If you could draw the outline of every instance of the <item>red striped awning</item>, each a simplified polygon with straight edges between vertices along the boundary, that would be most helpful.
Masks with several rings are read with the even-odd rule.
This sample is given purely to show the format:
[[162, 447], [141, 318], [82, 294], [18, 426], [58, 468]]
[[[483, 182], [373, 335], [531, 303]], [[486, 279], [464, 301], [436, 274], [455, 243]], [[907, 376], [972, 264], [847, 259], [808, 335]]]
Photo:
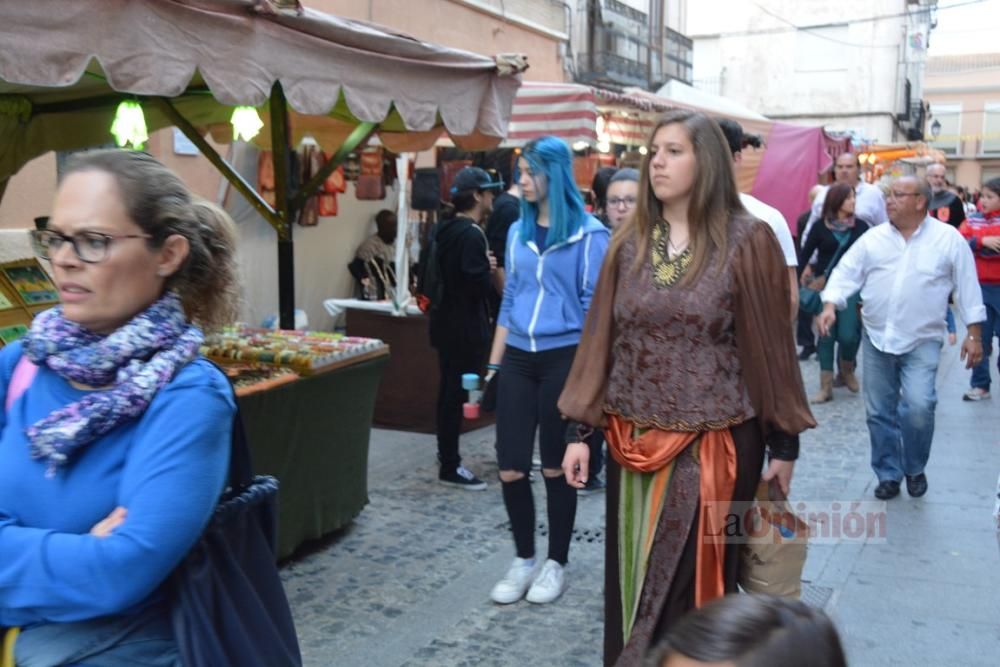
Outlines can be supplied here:
[[518, 91], [514, 103], [505, 146], [522, 146], [529, 141], [544, 135], [558, 136], [571, 145], [581, 141], [593, 145], [605, 137], [610, 143], [632, 146], [641, 145], [646, 141], [659, 113], [673, 106], [668, 102], [661, 103], [651, 100], [583, 85], [568, 83], [525, 82]]
[[557, 136], [572, 144], [581, 141], [591, 144], [597, 141], [596, 127], [598, 114], [596, 98], [592, 89], [587, 86], [572, 84], [525, 82], [518, 91], [514, 103], [505, 146], [521, 146], [533, 139], [545, 135]]

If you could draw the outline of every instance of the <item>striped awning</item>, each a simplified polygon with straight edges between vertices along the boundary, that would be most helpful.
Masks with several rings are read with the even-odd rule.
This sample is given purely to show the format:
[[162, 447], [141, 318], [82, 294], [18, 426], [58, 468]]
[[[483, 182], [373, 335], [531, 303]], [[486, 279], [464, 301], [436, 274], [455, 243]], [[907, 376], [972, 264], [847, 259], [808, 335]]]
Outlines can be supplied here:
[[658, 114], [667, 109], [672, 108], [670, 104], [583, 85], [568, 83], [525, 82], [518, 91], [515, 98], [505, 146], [512, 147], [522, 146], [529, 141], [544, 135], [553, 135], [561, 138], [571, 145], [581, 142], [593, 145], [605, 138], [609, 143], [636, 146], [645, 142]]
[[530, 140], [545, 135], [552, 135], [562, 138], [570, 144], [580, 141], [591, 143], [598, 141], [596, 128], [598, 113], [596, 97], [590, 87], [572, 84], [524, 82], [518, 91], [514, 103], [505, 146], [522, 146]]

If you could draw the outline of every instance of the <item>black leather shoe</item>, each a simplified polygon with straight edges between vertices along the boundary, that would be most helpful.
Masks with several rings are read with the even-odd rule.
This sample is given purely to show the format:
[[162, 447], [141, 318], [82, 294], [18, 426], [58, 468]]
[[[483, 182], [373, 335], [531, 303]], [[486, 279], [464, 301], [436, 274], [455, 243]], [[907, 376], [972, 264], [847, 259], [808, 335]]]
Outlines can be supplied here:
[[922, 496], [927, 492], [928, 486], [926, 475], [923, 473], [913, 476], [906, 475], [906, 485], [907, 491], [910, 497], [917, 498]]
[[812, 355], [816, 353], [817, 349], [812, 346], [804, 346], [800, 352], [798, 357], [800, 361], [807, 361]]
[[900, 482], [888, 480], [879, 483], [874, 492], [875, 497], [881, 500], [889, 500], [900, 494]]

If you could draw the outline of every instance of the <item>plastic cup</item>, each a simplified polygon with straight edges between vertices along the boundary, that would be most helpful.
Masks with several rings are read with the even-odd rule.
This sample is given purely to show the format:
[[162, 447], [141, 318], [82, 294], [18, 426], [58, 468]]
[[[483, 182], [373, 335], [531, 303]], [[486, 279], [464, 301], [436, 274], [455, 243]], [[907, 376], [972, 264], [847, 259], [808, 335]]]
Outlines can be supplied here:
[[462, 375], [462, 385], [463, 389], [469, 391], [478, 389], [480, 385], [480, 378], [478, 374], [472, 373], [467, 373]]
[[480, 405], [477, 403], [463, 403], [463, 414], [465, 419], [473, 420], [480, 418]]

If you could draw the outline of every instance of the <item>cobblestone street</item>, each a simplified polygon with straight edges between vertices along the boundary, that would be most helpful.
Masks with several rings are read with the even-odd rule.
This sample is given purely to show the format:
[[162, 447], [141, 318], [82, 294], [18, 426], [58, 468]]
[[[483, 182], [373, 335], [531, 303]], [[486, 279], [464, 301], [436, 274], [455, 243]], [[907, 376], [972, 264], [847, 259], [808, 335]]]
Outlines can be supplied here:
[[[498, 482], [478, 494], [437, 485], [433, 436], [378, 430], [372, 433], [369, 480], [371, 502], [350, 528], [283, 569], [307, 665], [361, 666], [593, 666], [601, 663], [604, 494], [580, 497], [576, 532], [567, 573], [569, 588], [557, 603], [540, 607], [523, 602], [501, 608], [488, 599], [489, 588], [503, 574], [513, 554]], [[829, 611], [841, 630], [851, 665], [993, 665], [1000, 646], [1000, 610], [997, 537], [991, 522], [994, 491], [1000, 467], [1000, 413], [996, 400], [970, 404], [960, 401], [969, 375], [959, 366], [957, 348], [945, 348], [940, 374], [937, 430], [928, 473], [930, 492], [921, 500], [911, 500], [905, 493], [888, 504], [888, 539], [882, 543], [847, 542], [811, 545], [804, 575], [804, 599]], [[870, 500], [875, 481], [868, 465], [868, 438], [862, 398], [838, 388], [835, 400], [814, 410], [821, 427], [805, 435], [793, 490], [793, 499], [818, 502]], [[497, 479], [491, 428], [463, 437], [463, 453], [467, 466], [486, 480]], [[811, 361], [801, 364], [809, 393], [817, 387], [818, 363]], [[536, 473], [534, 488], [538, 507], [543, 509], [544, 486]], [[539, 550], [545, 549], [544, 511], [539, 511]]]

